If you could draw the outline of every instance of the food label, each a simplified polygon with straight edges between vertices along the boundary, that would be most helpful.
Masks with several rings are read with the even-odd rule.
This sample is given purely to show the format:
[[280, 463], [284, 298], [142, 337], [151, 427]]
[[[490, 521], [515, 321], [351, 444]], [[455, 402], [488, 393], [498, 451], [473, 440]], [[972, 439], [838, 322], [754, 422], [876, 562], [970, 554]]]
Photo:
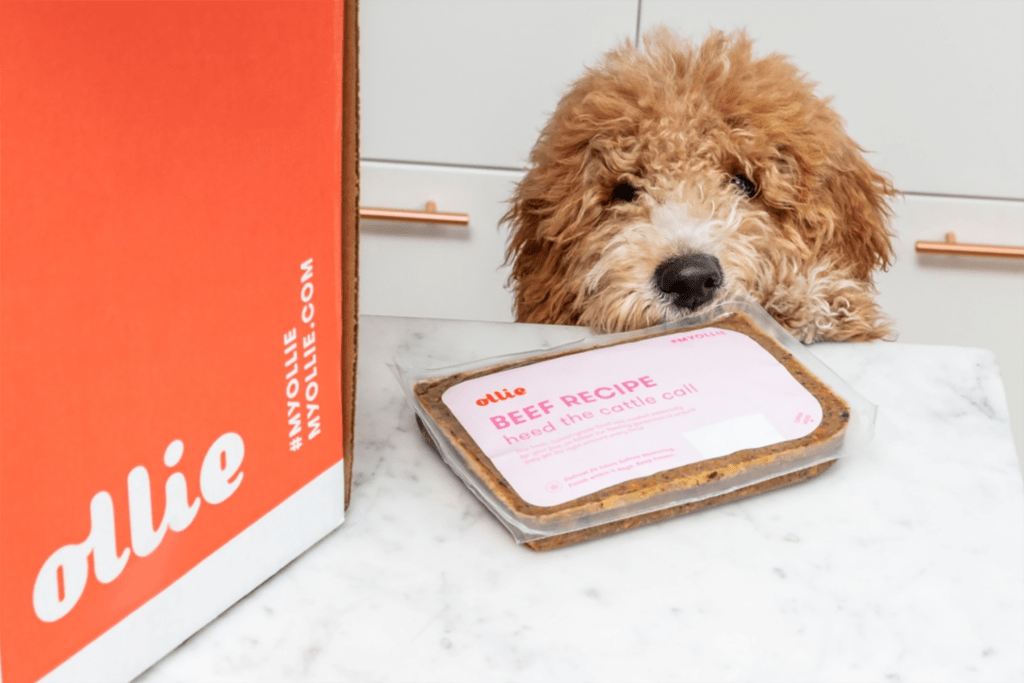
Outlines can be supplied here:
[[623, 482], [700, 461], [804, 437], [822, 421], [822, 405], [772, 355], [747, 335], [727, 329], [710, 327], [560, 357], [462, 382], [448, 389], [441, 398], [485, 454], [523, 500], [536, 506], [554, 506]]

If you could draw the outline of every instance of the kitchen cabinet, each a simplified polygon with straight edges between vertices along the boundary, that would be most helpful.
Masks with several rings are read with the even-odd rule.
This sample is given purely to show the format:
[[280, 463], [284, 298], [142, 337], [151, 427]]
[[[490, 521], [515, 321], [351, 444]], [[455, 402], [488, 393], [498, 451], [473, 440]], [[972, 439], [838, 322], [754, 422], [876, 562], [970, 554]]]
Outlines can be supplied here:
[[511, 295], [505, 288], [509, 270], [503, 266], [507, 231], [498, 224], [507, 208], [505, 202], [523, 173], [516, 171], [493, 170], [372, 162], [361, 163], [361, 204], [365, 207], [395, 207], [422, 210], [428, 201], [434, 201], [438, 211], [469, 214], [469, 225], [461, 226], [367, 220], [361, 221], [360, 246], [360, 310], [362, 314], [512, 322]]
[[360, 5], [361, 126], [361, 155], [364, 159], [421, 162], [522, 169], [541, 127], [566, 86], [579, 75], [583, 65], [595, 62], [607, 49], [635, 36], [638, 0], [562, 0], [555, 2], [512, 0], [363, 0]]

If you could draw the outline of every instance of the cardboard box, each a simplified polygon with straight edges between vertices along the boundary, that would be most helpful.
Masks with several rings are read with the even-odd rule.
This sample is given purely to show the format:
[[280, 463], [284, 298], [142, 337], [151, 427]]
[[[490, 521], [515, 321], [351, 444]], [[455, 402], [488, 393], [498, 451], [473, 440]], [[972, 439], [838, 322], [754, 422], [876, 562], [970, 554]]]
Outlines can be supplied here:
[[212, 2], [0, 2], [0, 624], [0, 674], [5, 683], [53, 679], [126, 680], [138, 674], [342, 522], [350, 483], [356, 349], [357, 83], [356, 4], [345, 0]]

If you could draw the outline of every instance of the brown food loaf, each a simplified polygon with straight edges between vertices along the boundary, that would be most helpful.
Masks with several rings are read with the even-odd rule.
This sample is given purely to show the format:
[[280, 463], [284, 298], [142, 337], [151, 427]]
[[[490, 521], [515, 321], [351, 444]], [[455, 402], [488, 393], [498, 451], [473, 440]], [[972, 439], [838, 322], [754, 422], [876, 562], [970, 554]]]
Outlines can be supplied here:
[[[539, 522], [543, 526], [557, 524], [567, 527], [585, 527], [525, 542], [533, 550], [552, 549], [743, 498], [814, 477], [830, 467], [834, 459], [799, 468], [799, 460], [807, 458], [809, 449], [841, 441], [849, 421], [849, 407], [827, 385], [811, 373], [778, 342], [762, 332], [742, 313], [731, 313], [725, 317], [687, 329], [715, 327], [737, 331], [754, 340], [780, 362], [821, 404], [823, 416], [817, 428], [804, 437], [764, 447], [744, 450], [613, 485], [601, 490], [555, 506], [543, 507], [527, 503], [514, 490], [442, 401], [443, 393], [452, 386], [471, 379], [561, 356], [585, 352], [594, 347], [547, 353], [494, 366], [418, 382], [413, 389], [422, 407], [463, 459], [466, 467], [504, 505], [524, 520]], [[601, 512], [672, 492], [691, 493], [699, 487], [713, 484], [717, 488], [728, 488], [728, 482], [753, 469], [793, 461], [795, 469], [785, 474], [730, 490], [665, 508], [614, 521], [589, 525], [587, 520]], [[676, 334], [686, 330], [674, 329], [629, 339], [626, 343], [659, 335]], [[437, 445], [421, 423], [420, 428], [436, 450]]]

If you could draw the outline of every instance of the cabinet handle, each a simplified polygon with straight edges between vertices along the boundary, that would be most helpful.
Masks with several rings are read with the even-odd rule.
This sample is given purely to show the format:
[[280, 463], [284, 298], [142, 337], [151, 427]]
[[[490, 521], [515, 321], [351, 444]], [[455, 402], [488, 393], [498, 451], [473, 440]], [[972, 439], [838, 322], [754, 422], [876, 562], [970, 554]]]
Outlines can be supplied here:
[[428, 200], [424, 211], [415, 211], [392, 209], [360, 207], [359, 213], [360, 219], [371, 219], [391, 221], [424, 223], [469, 226], [469, 215], [457, 213], [442, 213], [437, 211], [435, 202]]
[[979, 256], [984, 256], [1017, 259], [1024, 259], [1024, 247], [1003, 246], [995, 245], [964, 244], [956, 242], [955, 233], [949, 231], [945, 236], [945, 242], [935, 242], [917, 241], [914, 249], [920, 253]]

